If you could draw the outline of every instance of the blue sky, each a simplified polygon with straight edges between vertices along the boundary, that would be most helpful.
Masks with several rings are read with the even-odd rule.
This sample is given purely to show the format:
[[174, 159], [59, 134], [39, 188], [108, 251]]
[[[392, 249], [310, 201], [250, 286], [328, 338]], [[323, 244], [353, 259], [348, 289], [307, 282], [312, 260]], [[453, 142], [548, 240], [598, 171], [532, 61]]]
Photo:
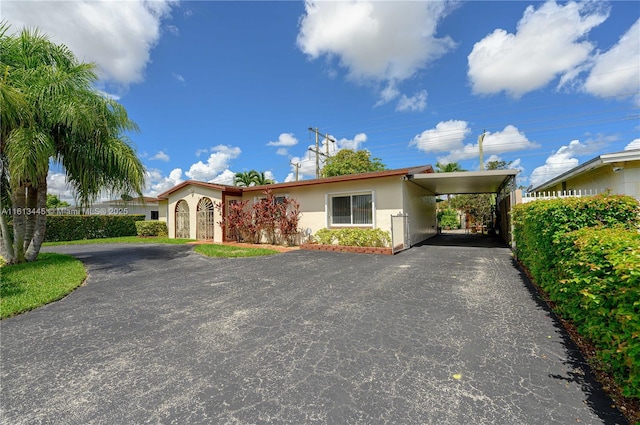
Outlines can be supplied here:
[[[99, 89], [119, 99], [142, 130], [130, 137], [149, 172], [146, 194], [154, 196], [187, 179], [231, 184], [234, 173], [256, 169], [281, 182], [294, 179], [294, 164], [299, 164], [300, 180], [315, 177], [314, 134], [307, 129], [316, 127], [336, 141], [329, 146], [330, 155], [343, 148], [366, 149], [390, 168], [458, 161], [467, 170], [479, 170], [478, 137], [485, 129], [484, 160], [504, 160], [521, 170], [517, 182], [524, 187], [541, 183], [600, 154], [640, 147], [640, 4], [634, 1], [596, 2], [510, 2], [284, 1], [236, 2], [214, 1], [171, 2], [101, 1], [2, 1], [2, 17], [18, 29], [25, 25], [39, 27], [55, 41], [68, 45], [80, 59], [96, 62], [101, 76]], [[72, 195], [64, 185], [64, 171], [54, 167], [49, 175], [49, 190], [68, 200]]]

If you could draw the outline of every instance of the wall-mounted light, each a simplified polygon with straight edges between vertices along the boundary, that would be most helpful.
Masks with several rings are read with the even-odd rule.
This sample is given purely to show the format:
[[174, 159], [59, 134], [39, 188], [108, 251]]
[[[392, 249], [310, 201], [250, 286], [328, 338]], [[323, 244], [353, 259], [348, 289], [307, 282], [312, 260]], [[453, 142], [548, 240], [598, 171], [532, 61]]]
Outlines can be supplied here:
[[188, 190], [192, 197], [194, 195], [194, 191], [195, 191], [194, 187], [190, 187]]

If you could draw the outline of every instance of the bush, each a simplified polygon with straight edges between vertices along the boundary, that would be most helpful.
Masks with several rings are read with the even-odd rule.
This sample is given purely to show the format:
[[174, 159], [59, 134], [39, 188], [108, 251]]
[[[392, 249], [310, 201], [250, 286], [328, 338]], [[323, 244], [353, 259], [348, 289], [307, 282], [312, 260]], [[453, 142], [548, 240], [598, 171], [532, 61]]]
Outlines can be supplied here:
[[314, 236], [314, 240], [318, 243], [326, 245], [335, 244], [345, 246], [380, 247], [386, 247], [390, 246], [391, 240], [390, 232], [378, 229], [344, 228], [342, 229], [320, 229]]
[[618, 382], [622, 383], [624, 396], [640, 398], [640, 234], [621, 228], [610, 229], [596, 228], [587, 228], [566, 234], [567, 245], [559, 261], [559, 282], [553, 289], [555, 301], [561, 314], [571, 319], [577, 326], [578, 332], [586, 337], [599, 349], [597, 356], [601, 363], [608, 366]]
[[139, 236], [152, 237], [159, 236], [164, 237], [168, 236], [168, 231], [167, 227], [166, 222], [153, 220], [154, 221], [136, 221], [135, 224], [138, 237]]
[[47, 216], [47, 224], [45, 238], [45, 242], [53, 242], [77, 240], [118, 237], [125, 236], [135, 236], [137, 233], [135, 222], [145, 219], [143, 214], [137, 215], [55, 215]]
[[529, 271], [533, 279], [555, 304], [557, 313], [574, 323], [580, 333], [598, 348], [597, 357], [608, 367], [628, 397], [640, 398], [640, 238], [638, 231], [640, 205], [633, 197], [614, 195], [600, 195], [586, 198], [570, 198], [531, 202], [516, 206], [513, 211], [514, 237], [518, 259]]
[[459, 228], [460, 224], [457, 210], [449, 209], [445, 209], [437, 212], [438, 227]]

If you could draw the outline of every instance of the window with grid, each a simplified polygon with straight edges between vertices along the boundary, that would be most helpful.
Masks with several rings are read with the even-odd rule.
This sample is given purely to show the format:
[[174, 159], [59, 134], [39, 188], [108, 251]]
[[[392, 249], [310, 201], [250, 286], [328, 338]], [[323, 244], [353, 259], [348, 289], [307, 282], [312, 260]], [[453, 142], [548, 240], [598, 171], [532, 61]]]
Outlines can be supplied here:
[[332, 210], [331, 225], [371, 225], [373, 222], [373, 213], [372, 194], [359, 194], [357, 195], [332, 196], [331, 201], [331, 206]]

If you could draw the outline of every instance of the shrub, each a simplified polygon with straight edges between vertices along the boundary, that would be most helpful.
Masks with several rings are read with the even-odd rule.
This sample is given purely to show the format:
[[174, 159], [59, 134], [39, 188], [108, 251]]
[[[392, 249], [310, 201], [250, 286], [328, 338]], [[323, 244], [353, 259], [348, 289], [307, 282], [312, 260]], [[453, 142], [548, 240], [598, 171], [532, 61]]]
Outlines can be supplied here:
[[77, 240], [118, 237], [125, 236], [135, 236], [137, 233], [135, 222], [145, 219], [143, 214], [137, 215], [55, 215], [47, 216], [47, 221], [45, 239], [46, 242], [53, 242]]
[[437, 216], [438, 224], [440, 227], [457, 228], [460, 226], [459, 218], [457, 210], [449, 209], [446, 209], [438, 211]]
[[390, 233], [377, 228], [375, 229], [349, 228], [343, 228], [341, 229], [320, 229], [314, 236], [314, 241], [324, 245], [334, 244], [346, 246], [381, 247], [390, 247], [391, 239]]
[[[236, 202], [229, 205], [229, 209], [220, 224], [222, 228], [227, 230], [232, 237], [239, 242], [260, 243], [263, 236], [269, 244], [279, 244], [285, 242], [290, 245], [297, 244], [299, 232], [299, 222], [300, 214], [298, 201], [290, 198], [284, 198], [281, 202], [277, 202], [271, 190], [267, 189], [263, 192], [266, 196], [248, 208], [249, 200]], [[221, 212], [222, 205], [218, 203], [214, 206]]]
[[533, 279], [556, 305], [556, 311], [563, 317], [572, 321], [581, 335], [591, 341], [598, 348], [597, 356], [604, 367], [609, 368], [627, 396], [640, 398], [640, 235], [638, 231], [640, 204], [632, 197], [615, 195], [601, 195], [585, 198], [569, 198], [533, 202], [516, 206], [513, 211], [514, 237], [518, 258], [529, 271]]
[[153, 220], [154, 221], [136, 221], [135, 225], [138, 236], [153, 237], [161, 236], [164, 237], [168, 236], [168, 231], [166, 222]]

